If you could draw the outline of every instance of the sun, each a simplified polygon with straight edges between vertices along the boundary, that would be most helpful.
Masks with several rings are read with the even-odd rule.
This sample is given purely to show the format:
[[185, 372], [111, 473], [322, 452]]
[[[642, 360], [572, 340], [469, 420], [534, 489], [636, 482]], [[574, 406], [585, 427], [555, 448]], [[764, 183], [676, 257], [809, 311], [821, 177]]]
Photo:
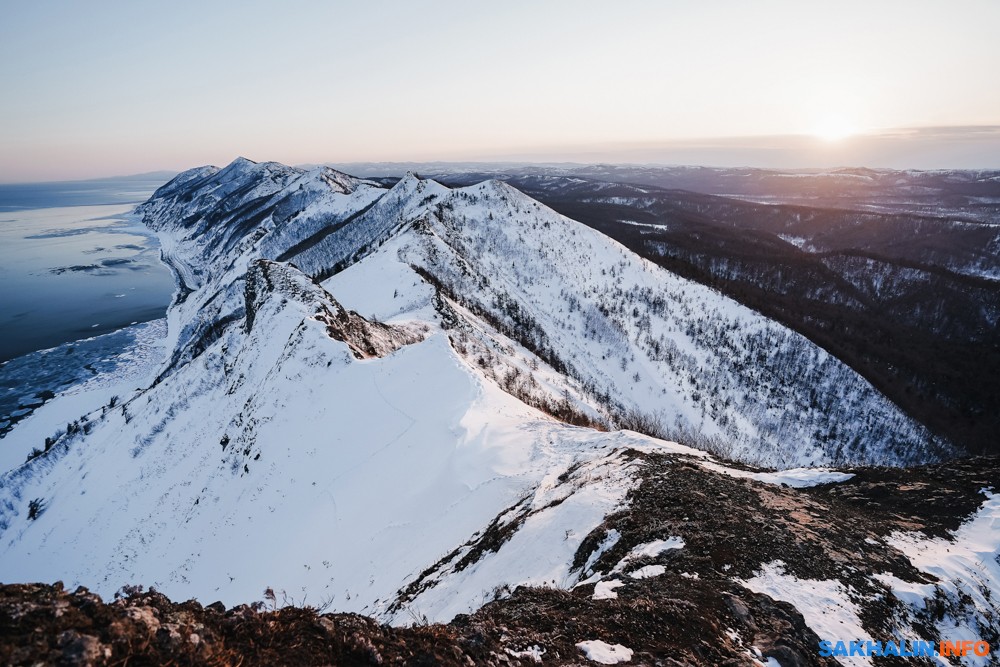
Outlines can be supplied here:
[[820, 120], [813, 129], [812, 134], [823, 141], [832, 142], [840, 141], [850, 137], [856, 133], [856, 129], [847, 118], [837, 116], [827, 116]]

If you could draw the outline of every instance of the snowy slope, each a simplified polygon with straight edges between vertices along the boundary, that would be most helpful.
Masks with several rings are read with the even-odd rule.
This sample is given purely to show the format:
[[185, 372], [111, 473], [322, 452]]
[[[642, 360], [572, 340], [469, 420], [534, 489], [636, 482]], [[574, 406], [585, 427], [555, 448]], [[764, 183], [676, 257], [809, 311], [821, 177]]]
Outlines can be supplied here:
[[[268, 586], [301, 600], [404, 622], [418, 616], [441, 620], [480, 606], [495, 588], [523, 583], [574, 586], [581, 573], [571, 567], [581, 541], [627, 498], [639, 466], [635, 451], [699, 452], [626, 431], [613, 432], [567, 425], [553, 416], [584, 424], [643, 424], [746, 461], [783, 466], [851, 462], [908, 463], [930, 459], [944, 450], [858, 376], [801, 337], [714, 293], [644, 262], [617, 244], [495, 181], [454, 191], [410, 175], [389, 190], [327, 169], [309, 171], [239, 160], [224, 169], [204, 168], [180, 175], [136, 211], [159, 234], [180, 286], [168, 315], [170, 356], [148, 387], [92, 412], [45, 454], [0, 476], [0, 576], [6, 581], [65, 579], [109, 594], [128, 583], [152, 584], [176, 599], [255, 601]], [[23, 447], [17, 427], [6, 440]], [[37, 518], [25, 518], [36, 499]]]
[[[664, 435], [752, 463], [780, 466], [855, 463], [902, 464], [931, 459], [946, 449], [849, 368], [802, 337], [703, 286], [681, 279], [643, 260], [609, 239], [548, 209], [506, 185], [493, 181], [441, 194], [435, 188], [429, 211], [385, 247], [332, 278], [328, 285], [352, 306], [380, 317], [395, 316], [403, 299], [395, 282], [410, 282], [417, 277], [434, 282], [445, 300], [469, 309], [574, 381], [587, 403], [613, 423], [630, 423], [628, 415], [643, 414]], [[399, 276], [379, 287], [368, 287], [352, 302], [351, 273]], [[396, 304], [374, 311], [373, 291], [396, 292]], [[464, 341], [469, 327], [453, 321], [454, 338]], [[416, 275], [405, 276], [400, 264], [413, 268]], [[397, 186], [412, 187], [410, 177]]]
[[[749, 462], [779, 466], [857, 463], [902, 464], [933, 459], [948, 451], [853, 371], [804, 338], [705, 287], [680, 278], [636, 257], [617, 243], [554, 212], [497, 180], [453, 190], [409, 174], [388, 190], [328, 169], [288, 174], [288, 168], [239, 160], [207, 177], [180, 176], [186, 187], [167, 186], [139, 210], [145, 220], [167, 238], [167, 253], [182, 275], [191, 274], [196, 285], [206, 270], [220, 271], [213, 284], [174, 309], [181, 345], [175, 346], [175, 364], [182, 363], [216, 335], [220, 325], [241, 318], [241, 272], [257, 256], [291, 262], [313, 277], [344, 282], [343, 275], [359, 271], [371, 276], [360, 290], [331, 285], [334, 294], [360, 311], [383, 318], [405, 312], [400, 288], [416, 280], [434, 282], [441, 298], [470, 311], [449, 322], [453, 338], [466, 336], [470, 325], [486, 349], [506, 335], [571, 381], [553, 389], [570, 391], [579, 410], [612, 424], [645, 425], [647, 430]], [[396, 295], [388, 311], [376, 312], [370, 299], [381, 289]], [[511, 369], [509, 361], [493, 370]]]
[[[146, 581], [177, 598], [221, 599], [229, 603], [259, 599], [265, 587], [286, 591], [295, 600], [330, 601], [339, 610], [386, 612], [396, 593], [429, 564], [465, 542], [496, 515], [577, 462], [614, 457], [614, 451], [637, 437], [561, 426], [481, 379], [454, 353], [443, 333], [411, 329], [378, 329], [389, 349], [394, 342], [403, 346], [383, 357], [360, 359], [347, 343], [329, 337], [329, 326], [314, 313], [339, 311], [330, 299], [300, 273], [282, 265], [269, 265], [270, 276], [257, 275], [259, 268], [247, 280], [255, 285], [270, 283], [275, 291], [254, 300], [258, 304], [248, 332], [241, 326], [216, 341], [212, 350], [179, 368], [169, 378], [103, 415], [91, 414], [92, 431], [64, 437], [48, 455], [17, 469], [3, 478], [2, 556], [5, 581], [62, 578], [85, 583], [107, 595], [129, 582]], [[609, 482], [589, 484], [577, 501], [583, 513], [562, 522], [576, 528], [578, 543], [623, 497], [629, 485], [627, 470], [605, 464]], [[484, 576], [500, 585], [525, 569], [506, 567], [491, 575], [477, 575], [475, 585], [450, 592], [446, 602], [412, 602], [391, 611], [404, 622], [412, 608], [438, 619], [482, 603], [479, 582]], [[528, 581], [566, 570], [573, 554], [572, 540], [550, 555], [554, 562]], [[45, 510], [37, 520], [24, 522], [25, 506], [34, 497], [45, 499]]]

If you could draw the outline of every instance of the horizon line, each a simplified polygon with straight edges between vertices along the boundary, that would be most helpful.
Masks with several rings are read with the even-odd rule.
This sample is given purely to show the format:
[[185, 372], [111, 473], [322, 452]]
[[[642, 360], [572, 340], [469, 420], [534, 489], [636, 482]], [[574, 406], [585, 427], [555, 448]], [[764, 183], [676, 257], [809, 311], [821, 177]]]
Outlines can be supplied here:
[[[876, 171], [1000, 171], [1000, 124], [942, 125], [859, 130], [849, 136], [830, 141], [807, 133], [724, 136], [651, 140], [619, 141], [475, 149], [473, 154], [423, 158], [401, 157], [396, 159], [268, 160], [299, 167], [342, 165], [431, 165], [588, 166], [605, 165], [659, 168], [677, 167], [723, 169], [753, 169], [769, 171], [821, 171], [835, 169], [870, 169]], [[210, 161], [182, 168], [174, 167], [144, 168], [139, 171], [82, 177], [0, 180], [0, 185], [23, 185], [47, 183], [69, 183], [177, 174], [192, 168], [214, 164]], [[973, 153], [987, 155], [988, 166], [983, 166], [983, 157], [969, 157], [965, 165], [927, 166], [934, 158], [921, 154], [948, 148], [969, 150], [971, 145]], [[908, 159], [918, 166], [902, 166]], [[670, 151], [680, 152], [671, 159]], [[877, 164], [882, 161], [899, 164]], [[961, 156], [951, 159], [962, 162]]]

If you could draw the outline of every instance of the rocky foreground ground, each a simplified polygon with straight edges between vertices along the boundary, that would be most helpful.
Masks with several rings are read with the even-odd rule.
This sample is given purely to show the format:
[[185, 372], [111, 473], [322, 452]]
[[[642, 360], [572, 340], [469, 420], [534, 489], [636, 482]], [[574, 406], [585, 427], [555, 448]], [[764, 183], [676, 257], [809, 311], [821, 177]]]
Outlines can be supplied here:
[[[984, 458], [906, 469], [856, 469], [851, 480], [800, 489], [717, 473], [687, 456], [631, 454], [644, 460], [643, 477], [626, 508], [608, 517], [581, 545], [577, 558], [585, 572], [611, 572], [634, 547], [658, 539], [681, 538], [685, 546], [629, 562], [629, 570], [654, 565], [659, 575], [629, 580], [608, 599], [596, 599], [594, 582], [571, 589], [527, 588], [497, 592], [497, 598], [472, 615], [460, 615], [447, 625], [418, 623], [408, 628], [388, 627], [359, 615], [327, 613], [268, 601], [226, 609], [221, 603], [173, 602], [155, 591], [128, 590], [106, 602], [84, 588], [68, 591], [60, 584], [0, 584], [0, 665], [305, 665], [402, 664], [425, 665], [532, 664], [595, 664], [579, 645], [594, 640], [631, 649], [630, 664], [669, 665], [755, 665], [774, 659], [782, 666], [837, 664], [817, 652], [818, 637], [793, 605], [750, 590], [743, 584], [769, 563], [781, 560], [785, 572], [802, 580], [837, 581], [852, 593], [864, 630], [876, 639], [893, 639], [904, 616], [910, 629], [927, 639], [943, 639], [934, 624], [946, 615], [977, 614], [982, 639], [998, 646], [996, 610], [974, 610], [942, 595], [921, 614], [901, 613], [899, 601], [876, 586], [869, 574], [882, 572], [918, 585], [936, 584], [884, 538], [898, 531], [946, 539], [984, 503], [984, 489], [1000, 488], [1000, 460]], [[874, 665], [923, 664], [919, 658], [875, 658]], [[621, 538], [601, 552], [610, 530]]]

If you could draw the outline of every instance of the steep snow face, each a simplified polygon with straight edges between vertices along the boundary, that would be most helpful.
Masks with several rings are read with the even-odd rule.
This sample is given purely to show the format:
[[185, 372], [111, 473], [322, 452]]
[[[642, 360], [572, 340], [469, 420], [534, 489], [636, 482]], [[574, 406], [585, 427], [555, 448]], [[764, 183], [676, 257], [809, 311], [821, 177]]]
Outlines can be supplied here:
[[[788, 466], [842, 461], [900, 463], [932, 458], [926, 435], [856, 375], [800, 337], [716, 294], [640, 260], [617, 244], [495, 181], [455, 191], [409, 175], [389, 190], [327, 169], [309, 171], [239, 160], [223, 170], [204, 168], [180, 175], [136, 211], [158, 232], [180, 285], [168, 315], [170, 356], [151, 384], [85, 415], [43, 455], [0, 476], [0, 559], [4, 581], [65, 579], [110, 594], [126, 583], [152, 584], [176, 599], [253, 601], [269, 586], [293, 599], [402, 622], [421, 617], [442, 621], [483, 604], [486, 592], [525, 583], [572, 587], [578, 581], [577, 548], [608, 514], [626, 502], [641, 463], [635, 451], [667, 451], [705, 458], [693, 450], [626, 431], [610, 433], [558, 422], [634, 424], [681, 434], [747, 461]], [[6, 441], [25, 447], [17, 427]]]
[[[628, 424], [636, 414], [654, 431], [747, 462], [781, 467], [852, 463], [902, 464], [932, 459], [948, 450], [845, 365], [799, 335], [701, 285], [686, 281], [645, 261], [604, 236], [558, 214], [500, 182], [494, 181], [429, 197], [428, 208], [404, 234], [331, 280], [331, 289], [357, 308], [372, 308], [370, 288], [351, 301], [349, 274], [399, 275], [401, 262], [437, 287], [442, 298], [471, 312], [573, 381], [582, 398], [612, 422]], [[450, 322], [460, 332], [470, 318], [450, 310], [465, 322]], [[398, 306], [390, 305], [377, 316], [396, 314]]]

